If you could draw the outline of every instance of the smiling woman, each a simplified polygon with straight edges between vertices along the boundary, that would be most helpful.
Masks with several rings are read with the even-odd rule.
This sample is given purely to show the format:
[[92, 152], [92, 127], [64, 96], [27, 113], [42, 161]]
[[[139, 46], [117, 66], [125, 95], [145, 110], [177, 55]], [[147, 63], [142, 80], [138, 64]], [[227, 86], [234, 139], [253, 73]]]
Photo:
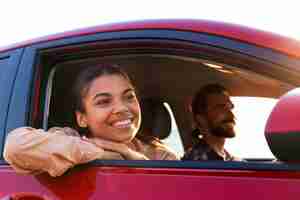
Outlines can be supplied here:
[[47, 172], [52, 176], [57, 176], [61, 175], [70, 168], [76, 165], [98, 159], [103, 159], [154, 160], [173, 160], [178, 158], [165, 146], [157, 140], [150, 140], [146, 143], [136, 138], [135, 137], [140, 127], [141, 113], [139, 103], [136, 94], [135, 89], [126, 73], [119, 67], [107, 64], [95, 65], [84, 68], [76, 79], [71, 95], [75, 101], [72, 111], [77, 123], [74, 127], [54, 127], [47, 132], [32, 128], [18, 128], [10, 133], [5, 144], [4, 157], [18, 173], [36, 173]]

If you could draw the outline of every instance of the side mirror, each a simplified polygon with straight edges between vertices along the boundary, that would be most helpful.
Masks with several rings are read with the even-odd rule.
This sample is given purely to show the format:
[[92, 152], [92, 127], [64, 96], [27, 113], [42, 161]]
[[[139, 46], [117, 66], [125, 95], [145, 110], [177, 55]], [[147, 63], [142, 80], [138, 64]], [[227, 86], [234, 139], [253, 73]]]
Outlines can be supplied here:
[[300, 162], [300, 88], [297, 88], [290, 91], [281, 97], [273, 109], [268, 119], [265, 129], [265, 136], [268, 144], [272, 152], [276, 157], [278, 159], [282, 161], [293, 162]]

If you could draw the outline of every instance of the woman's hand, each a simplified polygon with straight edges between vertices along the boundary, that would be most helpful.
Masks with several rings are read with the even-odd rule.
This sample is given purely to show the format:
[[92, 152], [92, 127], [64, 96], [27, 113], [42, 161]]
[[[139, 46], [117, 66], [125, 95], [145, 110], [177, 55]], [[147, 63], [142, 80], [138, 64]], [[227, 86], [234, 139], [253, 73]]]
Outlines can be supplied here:
[[99, 147], [105, 150], [110, 151], [116, 152], [121, 154], [125, 159], [132, 160], [149, 160], [146, 156], [138, 152], [133, 150], [125, 144], [101, 139], [99, 138], [88, 138], [90, 139], [85, 139]]

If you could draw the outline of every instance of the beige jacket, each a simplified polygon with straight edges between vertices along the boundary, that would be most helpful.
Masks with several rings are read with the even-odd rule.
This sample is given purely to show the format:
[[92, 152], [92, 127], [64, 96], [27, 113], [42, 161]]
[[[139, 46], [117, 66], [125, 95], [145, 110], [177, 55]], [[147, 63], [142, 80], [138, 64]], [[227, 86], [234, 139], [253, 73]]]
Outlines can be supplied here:
[[[46, 131], [29, 127], [23, 127], [14, 130], [8, 134], [6, 141], [3, 155], [5, 159], [18, 173], [29, 174], [35, 174], [43, 172], [47, 172], [52, 176], [60, 176], [70, 168], [77, 164], [86, 163], [93, 160], [100, 159], [119, 159], [124, 160], [124, 158], [118, 153], [106, 151], [87, 141], [82, 139], [74, 129], [66, 127], [62, 128], [52, 128]], [[143, 154], [151, 160], [174, 160], [178, 159], [175, 154], [166, 147], [167, 146], [161, 145], [155, 146], [146, 144], [135, 138], [132, 142], [135, 148], [134, 150]]]

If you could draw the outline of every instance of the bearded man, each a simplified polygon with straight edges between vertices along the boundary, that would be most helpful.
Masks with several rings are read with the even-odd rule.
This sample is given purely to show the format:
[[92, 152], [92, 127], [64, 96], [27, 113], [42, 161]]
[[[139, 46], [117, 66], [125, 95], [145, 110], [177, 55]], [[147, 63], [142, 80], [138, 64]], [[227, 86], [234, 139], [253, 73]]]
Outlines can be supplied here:
[[218, 84], [209, 84], [200, 89], [196, 94], [193, 99], [192, 104], [192, 112], [196, 127], [193, 133], [194, 138], [196, 138], [194, 144], [191, 149], [188, 150], [183, 157], [182, 160], [224, 160], [222, 161], [242, 160], [232, 156], [224, 147], [226, 138], [232, 138], [235, 136], [235, 132], [234, 128], [235, 124], [235, 117], [232, 111], [234, 107], [229, 94], [228, 90], [224, 87]]

